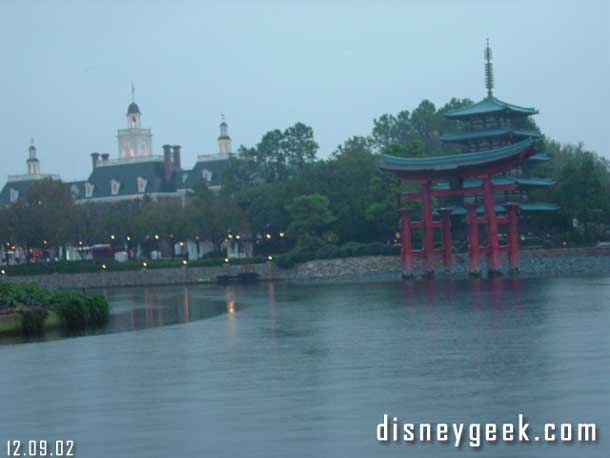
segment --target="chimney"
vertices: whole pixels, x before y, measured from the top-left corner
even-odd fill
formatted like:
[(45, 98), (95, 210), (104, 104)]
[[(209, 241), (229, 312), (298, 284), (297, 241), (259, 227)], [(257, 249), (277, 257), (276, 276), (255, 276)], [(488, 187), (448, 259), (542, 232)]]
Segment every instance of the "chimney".
[(107, 153), (103, 153), (102, 155), (101, 153), (101, 158), (103, 163), (107, 162), (109, 159), (109, 154)]
[(173, 171), (172, 168), (172, 154), (170, 145), (162, 145), (163, 151), (164, 173), (164, 179), (167, 184), (171, 179)]
[(97, 166), (99, 162), (99, 153), (91, 153), (92, 163), (92, 167), (94, 170)]
[(181, 154), (180, 149), (181, 151), (181, 147), (180, 145), (177, 145), (173, 146), (173, 161), (174, 169), (178, 171), (179, 170), (181, 170)]

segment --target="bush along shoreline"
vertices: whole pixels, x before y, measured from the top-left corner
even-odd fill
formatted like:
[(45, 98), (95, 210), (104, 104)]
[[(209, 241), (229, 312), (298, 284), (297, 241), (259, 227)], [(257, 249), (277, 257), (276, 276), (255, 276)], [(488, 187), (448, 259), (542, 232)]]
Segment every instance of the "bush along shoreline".
[(24, 284), (2, 283), (0, 287), (0, 335), (6, 334), (13, 335), (34, 336), (43, 334), (45, 330), (52, 328), (61, 328), (71, 331), (81, 331), (94, 328), (105, 324), (108, 320), (110, 308), (106, 298), (100, 294), (44, 288), (34, 284)]
[[(153, 260), (143, 259), (120, 262), (111, 259), (105, 260), (42, 262), (5, 266), (1, 267), (4, 276), (29, 276), (33, 275), (62, 274), (93, 273), (103, 271), (135, 271), (174, 268), (205, 267), (218, 267), (227, 263), (226, 258), (218, 257), (188, 261), (181, 258)], [(232, 259), (228, 262), (232, 265), (239, 265), (249, 263), (258, 264), (267, 262), (268, 257), (258, 256), (253, 258), (243, 259)]]

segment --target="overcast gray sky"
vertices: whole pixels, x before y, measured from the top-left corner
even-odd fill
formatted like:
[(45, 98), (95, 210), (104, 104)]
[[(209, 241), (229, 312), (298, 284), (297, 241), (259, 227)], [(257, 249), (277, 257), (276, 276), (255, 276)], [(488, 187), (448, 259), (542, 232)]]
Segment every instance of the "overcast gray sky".
[(24, 173), (26, 151), (31, 137), (35, 138), (43, 173), (60, 173), (63, 179), (85, 178), (90, 171), (90, 152), (117, 154), (116, 129), (124, 127), (132, 80), (136, 86), (136, 100), (143, 113), (142, 124), (153, 129), (153, 148), (158, 155), (164, 142), (183, 145), (183, 165), (190, 167), (198, 154), (215, 152), (220, 113), (226, 114), (234, 146), (255, 144), (265, 132), (301, 121), (313, 127), (324, 158), (349, 136), (370, 134), (374, 117), (413, 108), (425, 97), (440, 106), (454, 96), (478, 100), (484, 96), (483, 51), (486, 36), (491, 39), (495, 65), (496, 95), (507, 102), (539, 108), (537, 121), (545, 133), (563, 142), (581, 142), (609, 158), (609, 8), (607, 0), (553, 1), (516, 0), (512, 1), (383, 1), (353, 2), (333, 0), (315, 2), (245, 1), (200, 2), (174, 1), (0, 1), (0, 49), (2, 58), (0, 112), (0, 184), (8, 174)]

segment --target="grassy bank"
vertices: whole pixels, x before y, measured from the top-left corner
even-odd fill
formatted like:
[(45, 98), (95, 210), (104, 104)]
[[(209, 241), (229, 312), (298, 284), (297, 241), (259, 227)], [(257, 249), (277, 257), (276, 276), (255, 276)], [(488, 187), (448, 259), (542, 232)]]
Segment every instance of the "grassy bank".
[[(57, 273), (63, 274), (70, 273), (87, 273), (105, 271), (135, 271), (151, 269), (181, 268), (200, 267), (210, 267), (221, 266), (227, 262), (224, 258), (213, 257), (190, 261), (186, 261), (182, 259), (141, 260), (130, 260), (126, 262), (117, 262), (113, 260), (40, 262), (35, 263), (6, 266), (1, 267), (5, 275), (10, 276), (19, 276), (42, 275)], [(266, 262), (268, 258), (262, 257), (257, 257), (250, 259), (232, 259), (228, 262), (233, 265), (239, 265), (247, 262), (256, 264)]]
[(104, 324), (108, 320), (109, 312), (109, 306), (104, 296), (100, 294), (83, 293), (78, 291), (62, 290), (41, 287), (35, 284), (23, 284), (1, 283), (0, 288), (0, 334), (11, 334), (34, 335), (43, 333), (45, 329), (60, 327), (71, 330), (83, 330)]

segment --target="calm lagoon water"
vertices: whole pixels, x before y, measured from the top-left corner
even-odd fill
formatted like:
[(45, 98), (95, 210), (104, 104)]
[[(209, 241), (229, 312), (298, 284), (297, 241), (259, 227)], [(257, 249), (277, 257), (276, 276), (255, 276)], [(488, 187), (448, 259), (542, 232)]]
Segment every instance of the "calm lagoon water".
[[(267, 283), (253, 286), (126, 289), (106, 290), (114, 315), (107, 329), (93, 335), (25, 343), (9, 343), (0, 347), (3, 374), (0, 378), (0, 447), (8, 439), (75, 439), (78, 457), (139, 458), (170, 457), (450, 457), (469, 456), (504, 457), (610, 457), (610, 278), (582, 279), (518, 279), (320, 284)], [(405, 422), (516, 422), (518, 413), (524, 413), (534, 429), (547, 422), (597, 422), (599, 439), (596, 445), (489, 444), (474, 452), (467, 445), (458, 450), (449, 445), (382, 445), (376, 442), (376, 427), (385, 412)]]

